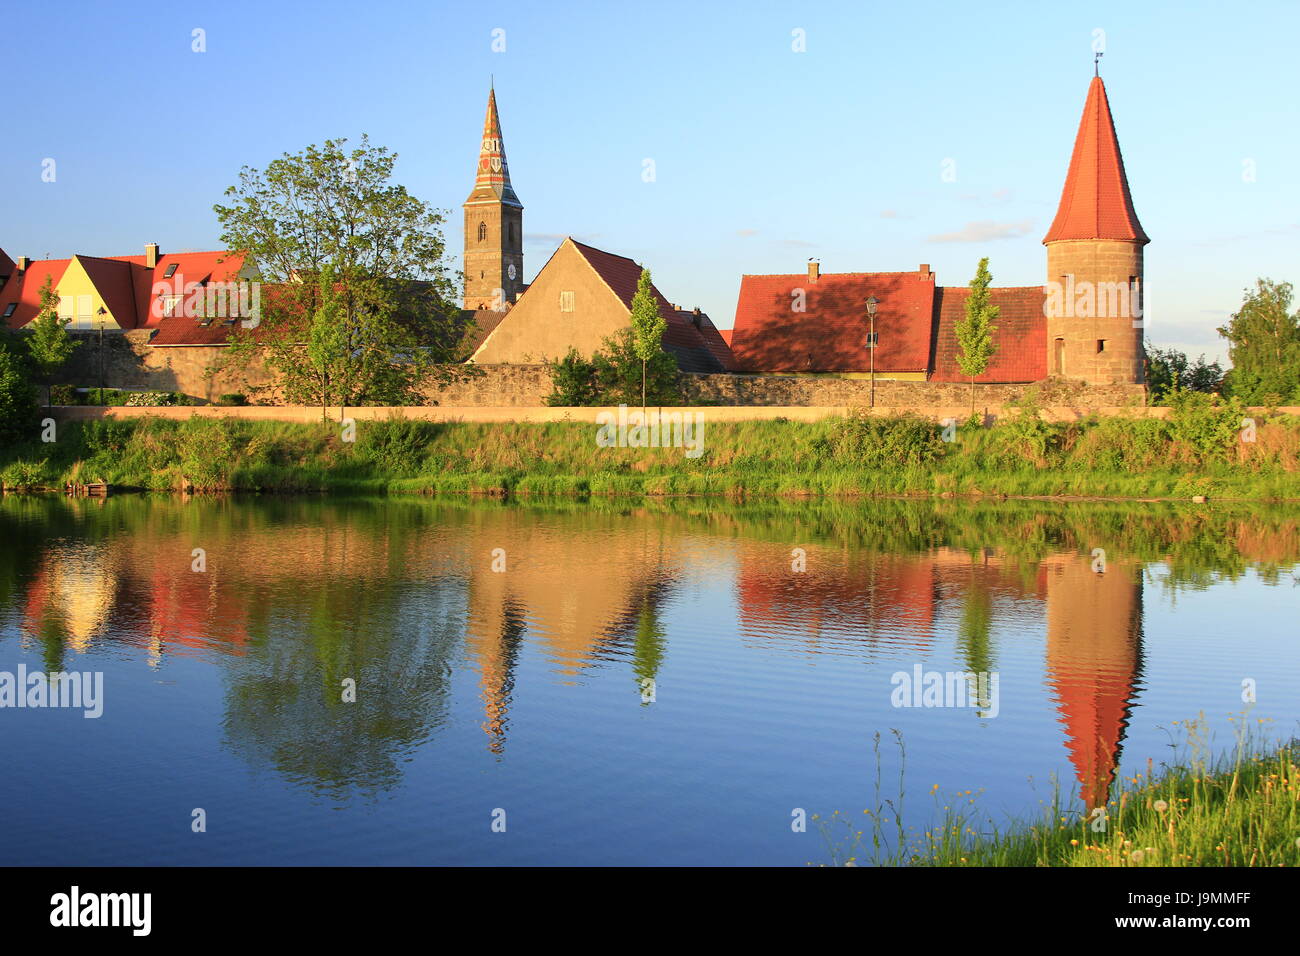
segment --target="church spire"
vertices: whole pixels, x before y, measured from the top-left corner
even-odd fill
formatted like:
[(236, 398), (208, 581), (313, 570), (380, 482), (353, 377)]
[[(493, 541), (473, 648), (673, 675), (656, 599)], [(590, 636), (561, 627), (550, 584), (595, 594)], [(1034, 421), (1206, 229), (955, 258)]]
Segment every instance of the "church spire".
[(476, 180), (474, 188), (467, 202), (496, 201), (522, 206), (511, 185), (493, 84), (490, 90), (484, 126)]
[(1063, 240), (1124, 240), (1147, 244), (1149, 240), (1142, 228), (1135, 213), (1103, 81), (1096, 74), (1090, 84), (1057, 214), (1043, 242), (1048, 243)]

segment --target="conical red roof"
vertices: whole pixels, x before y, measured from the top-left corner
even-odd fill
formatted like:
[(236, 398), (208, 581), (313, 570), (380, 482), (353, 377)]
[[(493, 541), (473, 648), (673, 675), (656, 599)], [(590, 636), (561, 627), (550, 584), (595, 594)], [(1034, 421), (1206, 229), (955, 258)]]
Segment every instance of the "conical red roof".
[(490, 90), (475, 186), (467, 202), (473, 202), (487, 200), (522, 206), (511, 185), (494, 90)]
[(1145, 245), (1150, 241), (1142, 228), (1134, 210), (1104, 85), (1100, 77), (1094, 77), (1090, 85), (1057, 215), (1043, 242), (1080, 239), (1105, 239), (1137, 241)]

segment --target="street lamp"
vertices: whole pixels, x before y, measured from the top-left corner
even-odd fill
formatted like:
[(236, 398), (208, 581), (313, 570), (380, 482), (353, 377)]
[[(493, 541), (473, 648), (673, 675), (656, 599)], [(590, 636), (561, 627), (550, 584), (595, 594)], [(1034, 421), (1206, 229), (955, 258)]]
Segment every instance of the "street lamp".
[(870, 407), (874, 409), (875, 377), (875, 352), (877, 344), (877, 337), (875, 327), (875, 320), (879, 300), (873, 295), (866, 300), (866, 308), (870, 323), (870, 330), (867, 343), (871, 358), (870, 367), (871, 380), (870, 385)]
[(107, 311), (102, 304), (98, 309), (96, 314), (99, 334), (99, 341), (98, 345), (100, 373), (99, 404), (105, 404), (104, 396), (105, 384), (104, 332), (105, 318)]

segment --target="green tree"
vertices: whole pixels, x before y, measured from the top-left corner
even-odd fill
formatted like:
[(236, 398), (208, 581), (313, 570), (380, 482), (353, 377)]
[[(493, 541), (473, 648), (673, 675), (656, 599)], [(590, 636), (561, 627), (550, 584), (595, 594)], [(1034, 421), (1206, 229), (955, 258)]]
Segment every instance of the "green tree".
[(8, 348), (0, 343), (0, 445), (7, 446), (32, 438), (32, 429), (37, 416), (36, 400), (19, 358)]
[(1207, 363), (1204, 355), (1199, 356), (1195, 363), (1190, 362), (1186, 354), (1173, 348), (1164, 349), (1149, 345), (1146, 349), (1147, 363), (1147, 383), (1152, 404), (1163, 404), (1169, 394), (1178, 389), (1209, 393), (1218, 392), (1222, 386), (1224, 375), (1220, 362)]
[(47, 275), (44, 283), (39, 290), (40, 304), (38, 315), (29, 327), (26, 343), (31, 362), (46, 388), (47, 407), (51, 405), (51, 387), (54, 376), (81, 343), (71, 338), (65, 328), (71, 320), (60, 318), (58, 314), (59, 297), (52, 287), (52, 277)]
[(1217, 333), (1229, 341), (1229, 358), (1233, 367), (1225, 376), (1224, 393), (1240, 398), (1247, 405), (1280, 404), (1300, 400), (1300, 310), (1291, 312), (1292, 284), (1259, 278), (1254, 292), (1247, 290), (1242, 306)]
[(644, 359), (636, 347), (633, 329), (626, 328), (604, 340), (603, 346), (593, 357), (597, 394), (601, 404), (625, 403), (634, 405), (639, 393), (643, 407), (648, 402), (658, 405), (673, 405), (681, 402), (680, 376), (675, 357), (659, 348), (649, 359)]
[(642, 409), (646, 407), (646, 386), (647, 364), (663, 353), (662, 340), (667, 324), (659, 309), (659, 305), (653, 292), (650, 271), (643, 268), (641, 272), (631, 306), (631, 324), (633, 335), (633, 350), (642, 363)]
[(965, 303), (965, 315), (954, 328), (959, 347), (956, 359), (961, 372), (970, 378), (971, 409), (974, 410), (974, 378), (987, 371), (989, 360), (997, 349), (992, 338), (998, 327), (992, 324), (1000, 312), (1000, 308), (990, 304), (989, 286), (993, 277), (988, 269), (988, 256), (980, 260), (976, 275), (969, 285), (970, 293)]
[[(224, 243), (256, 264), (260, 281), (268, 286), (258, 323), (234, 331), (230, 360), (247, 365), (260, 358), (275, 374), (287, 401), (308, 404), (400, 404), (420, 401), (423, 387), (431, 382), (445, 383), (472, 373), (454, 364), (462, 360), (466, 320), (456, 302), (458, 287), (446, 260), (441, 228), (446, 218), (391, 180), (397, 155), (363, 137), (355, 149), (345, 150), (346, 139), (329, 140), (270, 162), (264, 171), (244, 166), (238, 184), (225, 190), (230, 204), (215, 204)], [(327, 318), (337, 326), (337, 335), (313, 327)], [(325, 276), (333, 301), (324, 302)]]
[(552, 393), (545, 399), (549, 406), (589, 406), (598, 404), (598, 387), (595, 362), (586, 360), (575, 348), (571, 348), (562, 360), (545, 362), (552, 380)]

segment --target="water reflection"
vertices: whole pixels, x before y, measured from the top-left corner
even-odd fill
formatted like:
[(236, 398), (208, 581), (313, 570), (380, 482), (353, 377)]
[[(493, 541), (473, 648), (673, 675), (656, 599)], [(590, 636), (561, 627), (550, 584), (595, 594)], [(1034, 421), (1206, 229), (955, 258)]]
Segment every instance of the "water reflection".
[[(605, 669), (623, 669), (627, 692), (648, 701), (679, 636), (697, 624), (681, 611), (704, 596), (714, 618), (697, 625), (723, 646), (734, 635), (744, 652), (860, 662), (878, 671), (952, 652), (952, 665), (974, 673), (997, 671), (1014, 638), (1031, 633), (1081, 798), (1090, 807), (1105, 803), (1113, 786), (1133, 709), (1144, 689), (1144, 581), (1164, 591), (1204, 588), (1256, 568), (1262, 580), (1279, 581), (1300, 553), (1295, 519), (1264, 509), (1186, 512), (1173, 507), (889, 502), (766, 507), (690, 502), (631, 508), (596, 504), (546, 508), (420, 501), (218, 500), (119, 498), (96, 502), (7, 498), (0, 505), (0, 607), (4, 613), (1, 646), (13, 637), (55, 671), (80, 654), (113, 653), (159, 671), (172, 659), (189, 659), (222, 671), (224, 744), (248, 766), (270, 768), (290, 782), (332, 794), (387, 791), (400, 785), (407, 762), (455, 720), (457, 675), (473, 674), (478, 745), (499, 761), (510, 753), (520, 669), (536, 658), (558, 685), (580, 685)], [(1095, 548), (1107, 551), (1104, 572), (1094, 565)], [(195, 549), (202, 548), (206, 570), (194, 571)], [(355, 704), (343, 698), (349, 681), (357, 687)]]

